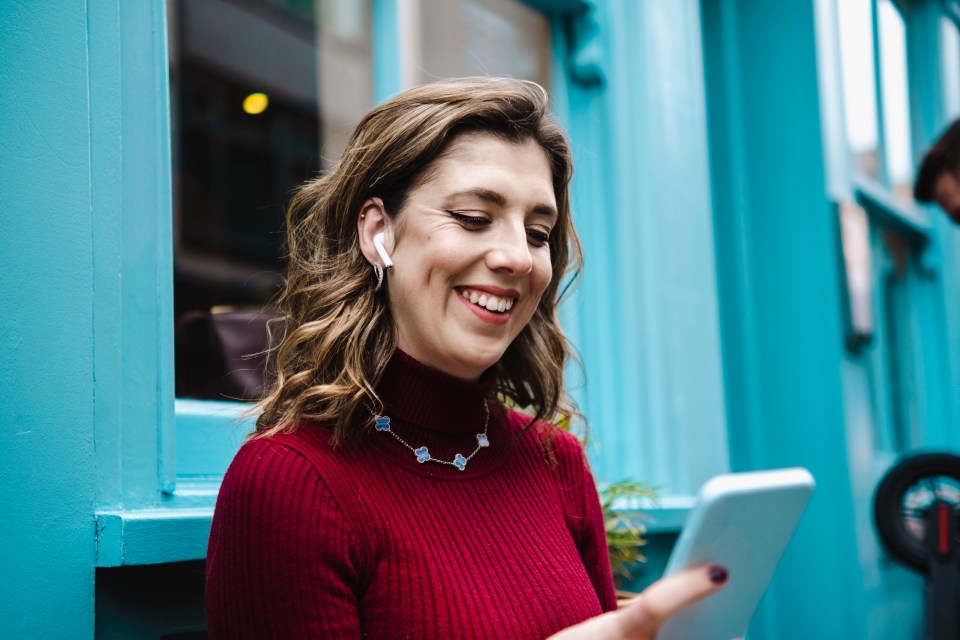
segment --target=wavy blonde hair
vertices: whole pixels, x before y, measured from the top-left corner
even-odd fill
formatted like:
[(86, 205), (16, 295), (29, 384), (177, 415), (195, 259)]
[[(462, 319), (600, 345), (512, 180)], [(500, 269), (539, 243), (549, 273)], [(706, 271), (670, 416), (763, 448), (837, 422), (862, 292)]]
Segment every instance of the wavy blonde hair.
[(370, 111), (357, 126), (340, 161), (328, 173), (297, 188), (286, 216), (288, 260), (286, 282), (275, 304), (282, 315), (272, 324), (265, 395), (252, 410), (259, 413), (255, 436), (295, 430), (305, 420), (333, 424), (333, 445), (340, 445), (366, 431), (356, 425), (369, 422), (370, 411), (383, 410), (375, 388), (396, 347), (394, 324), (385, 291), (376, 292), (372, 269), (360, 250), (357, 220), (363, 202), (379, 196), (389, 217), (401, 216), (408, 193), (428, 178), (433, 164), (457, 136), (469, 133), (490, 133), (512, 142), (536, 141), (548, 157), (559, 216), (550, 237), (552, 278), (533, 317), (500, 359), (497, 393), (535, 411), (534, 421), (562, 414), (578, 415), (563, 386), (564, 363), (573, 353), (557, 319), (557, 306), (570, 281), (560, 288), (568, 273), (575, 279), (582, 264), (580, 244), (572, 223), (568, 191), (573, 162), (565, 134), (549, 113), (546, 90), (532, 82), (503, 78), (480, 77), (445, 80), (412, 88)]

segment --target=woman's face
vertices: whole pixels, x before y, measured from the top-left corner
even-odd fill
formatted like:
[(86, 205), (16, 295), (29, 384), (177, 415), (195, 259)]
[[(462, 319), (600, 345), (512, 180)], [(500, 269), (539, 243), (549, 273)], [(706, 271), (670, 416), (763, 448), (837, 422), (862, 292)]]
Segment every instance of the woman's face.
[(386, 284), (398, 339), (398, 347), (421, 362), (463, 379), (477, 379), (485, 369), (496, 363), (531, 318), (553, 273), (548, 238), (558, 216), (547, 154), (533, 140), (515, 144), (490, 134), (467, 134), (457, 138), (431, 168), (430, 178), (409, 193), (405, 206), (399, 214), (400, 236), (390, 251), (394, 266), (387, 274)]

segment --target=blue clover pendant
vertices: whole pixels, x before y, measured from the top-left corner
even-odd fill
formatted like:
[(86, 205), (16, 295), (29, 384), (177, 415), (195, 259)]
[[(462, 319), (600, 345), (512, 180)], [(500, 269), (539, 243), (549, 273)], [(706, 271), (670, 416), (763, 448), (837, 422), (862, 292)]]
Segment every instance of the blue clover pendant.
[(480, 447), (489, 447), (490, 444), (486, 433), (480, 433), (476, 435), (477, 442)]
[(377, 431), (390, 431), (390, 418), (387, 416), (377, 416), (375, 419), (375, 427)]
[(430, 455), (426, 446), (422, 446), (414, 451), (415, 454), (419, 463), (424, 463), (431, 459)]
[(460, 471), (464, 470), (467, 463), (467, 459), (463, 457), (459, 452), (455, 457), (453, 463)]

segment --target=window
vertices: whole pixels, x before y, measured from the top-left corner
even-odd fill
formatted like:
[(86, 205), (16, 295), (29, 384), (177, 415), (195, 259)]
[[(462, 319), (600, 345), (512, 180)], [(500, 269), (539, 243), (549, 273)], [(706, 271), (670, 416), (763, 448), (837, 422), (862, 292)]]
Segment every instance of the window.
[(884, 161), (885, 179), (897, 201), (912, 203), (913, 162), (911, 138), (911, 128), (907, 71), (906, 28), (903, 16), (891, 0), (878, 0), (876, 8), (879, 31), (880, 84), (883, 119)]
[(913, 202), (914, 145), (910, 109), (911, 88), (908, 73), (906, 21), (895, 0), (836, 0), (846, 146), (849, 166), (843, 169), (846, 185), (836, 191), (845, 268), (848, 311), (847, 343), (869, 382), (873, 410), (874, 446), (878, 451), (895, 452), (913, 447), (921, 440), (922, 384), (920, 361), (924, 337), (919, 335), (920, 299), (920, 256), (929, 232), (929, 223)]
[(960, 36), (956, 23), (946, 17), (940, 17), (941, 43), (942, 41), (940, 61), (944, 96), (944, 111), (948, 120), (960, 117)]
[(421, 18), (419, 32), (419, 71), (415, 81), (419, 83), (438, 78), (476, 75), (507, 76), (533, 80), (550, 90), (550, 27), (547, 17), (515, 0), (423, 0), (420, 4)]
[[(233, 381), (231, 371), (252, 368), (237, 357), (261, 350), (263, 337), (262, 322), (235, 322), (229, 338), (224, 332), (227, 311), (261, 308), (275, 294), (281, 281), (284, 210), (293, 187), (336, 162), (356, 120), (372, 106), (370, 3), (350, 0), (170, 0), (169, 15), (174, 191), (174, 302), (178, 397), (248, 399), (258, 396), (260, 384), (256, 376)], [(231, 355), (228, 342), (242, 345)]]
[(872, 24), (872, 0), (844, 0), (837, 2), (840, 37), (840, 50), (844, 95), (844, 112), (846, 124), (846, 139), (852, 156), (854, 171), (877, 180), (881, 179), (879, 156), (879, 137), (873, 29)]

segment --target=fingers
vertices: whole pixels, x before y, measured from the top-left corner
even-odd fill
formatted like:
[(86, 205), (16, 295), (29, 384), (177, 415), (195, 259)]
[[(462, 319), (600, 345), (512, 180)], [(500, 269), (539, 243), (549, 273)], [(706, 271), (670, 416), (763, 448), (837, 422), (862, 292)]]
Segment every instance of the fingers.
[(665, 621), (684, 608), (721, 589), (727, 580), (727, 570), (719, 565), (703, 565), (685, 570), (655, 582), (626, 607), (589, 620), (552, 636), (550, 640), (650, 640)]
[(651, 637), (666, 620), (681, 610), (721, 589), (727, 581), (726, 569), (718, 565), (704, 565), (689, 568), (655, 582), (623, 610), (619, 612), (618, 619), (622, 626), (621, 633), (623, 638), (642, 638)]

